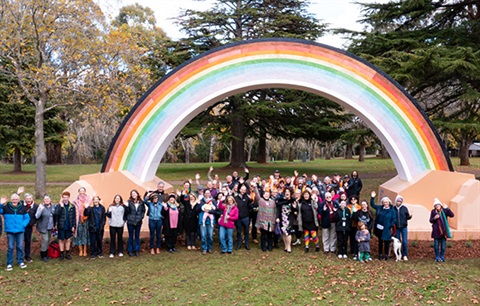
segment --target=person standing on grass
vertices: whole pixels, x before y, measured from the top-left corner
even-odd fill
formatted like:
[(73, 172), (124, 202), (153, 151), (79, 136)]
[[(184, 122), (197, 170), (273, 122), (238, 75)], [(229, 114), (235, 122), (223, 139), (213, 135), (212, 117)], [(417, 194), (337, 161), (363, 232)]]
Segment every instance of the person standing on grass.
[[(247, 188), (243, 185), (240, 189), (239, 194), (234, 197), (239, 213), (238, 219), (235, 222), (237, 233), (237, 250), (241, 249), (242, 243), (242, 233), (243, 235), (243, 240), (245, 244), (245, 248), (250, 251), (249, 240), (249, 231), (250, 217), (250, 213), (253, 209), (250, 197), (247, 193)], [(252, 227), (252, 233), (254, 230)]]
[(430, 218), (430, 222), (432, 225), (432, 232), (431, 236), (434, 240), (435, 261), (440, 262), (445, 262), (446, 242), (447, 238), (452, 238), (448, 221), (448, 218), (453, 218), (454, 214), (452, 210), (449, 209), (447, 205), (442, 203), (438, 198), (434, 198), (434, 208), (431, 212)]
[(127, 222), (128, 234), (129, 234), (127, 247), (128, 253), (130, 257), (135, 256), (140, 256), (140, 232), (144, 216), (145, 218), (146, 208), (144, 203), (141, 199), (137, 190), (133, 189), (130, 193), (130, 196), (128, 201), (126, 213), (127, 213)]
[(193, 193), (189, 195), (189, 200), (185, 201), (178, 190), (177, 194), (180, 200), (184, 207), (184, 215), (183, 219), (184, 227), (186, 235), (186, 244), (188, 250), (196, 250), (196, 241), (198, 225), (198, 216), (197, 209), (199, 202), (197, 196)]
[(213, 232), (214, 228), (215, 220), (214, 218), (206, 218), (204, 221), (204, 214), (207, 213), (213, 215), (215, 215), (217, 207), (216, 201), (212, 198), (209, 190), (205, 190), (204, 194), (204, 198), (200, 202), (200, 204), (197, 208), (198, 218), (200, 229), (200, 234), (202, 245), (202, 254), (212, 253), (213, 239)]
[(360, 198), (360, 194), (362, 190), (363, 186), (362, 180), (359, 178), (358, 173), (357, 171), (352, 171), (351, 176), (348, 181), (348, 184), (346, 184), (345, 189), (346, 190), (349, 197), (356, 196), (358, 197), (356, 198)]
[(376, 205), (374, 201), (376, 195), (376, 191), (372, 191), (370, 204), (376, 211), (375, 223), (374, 228), (374, 233), (378, 240), (379, 260), (383, 259), (388, 260), (388, 256), (389, 248), (392, 237), (392, 231), (396, 222), (397, 216), (392, 206), (391, 198), (385, 197), (380, 200), (382, 205)]
[(94, 196), (91, 204), (85, 204), (84, 215), (89, 218), (89, 229), (91, 248), (91, 254), (90, 258), (97, 258), (95, 257), (103, 258), (103, 252), (102, 245), (103, 241), (104, 229), (106, 221), (106, 214), (104, 206), (100, 203), (101, 201), (100, 196)]
[(181, 212), (179, 204), (177, 203), (175, 194), (172, 193), (168, 196), (167, 203), (163, 203), (162, 217), (164, 218), (163, 223), (163, 230), (165, 237), (165, 242), (169, 253), (177, 252), (176, 245), (177, 240), (180, 217)]
[(62, 193), (62, 197), (59, 204), (55, 206), (54, 221), (54, 226), (58, 231), (58, 238), (60, 251), (60, 255), (59, 260), (68, 259), (66, 260), (71, 260), (70, 248), (71, 248), (73, 233), (75, 232), (77, 216), (75, 206), (69, 201), (70, 197), (70, 193), (66, 191)]
[(39, 206), (36, 212), (35, 217), (37, 219), (37, 223), (36, 227), (41, 236), (41, 247), (40, 252), (42, 260), (46, 263), (49, 259), (47, 253), (50, 242), (52, 232), (54, 225), (54, 214), (55, 206), (51, 203), (51, 199), (49, 195), (45, 195), (43, 199), (43, 203), (39, 205)]
[(401, 241), (402, 245), (401, 254), (404, 261), (408, 261), (408, 222), (412, 217), (412, 215), (406, 206), (402, 205), (404, 200), (402, 196), (398, 195), (395, 200), (394, 209), (397, 215), (396, 229), (395, 233), (395, 237)]
[(236, 202), (233, 196), (229, 196), (227, 197), (223, 196), (219, 203), (218, 208), (222, 213), (219, 219), (219, 235), (222, 254), (231, 254), (233, 250), (233, 233), (235, 226), (235, 222), (238, 218), (239, 212), (236, 206)]
[(348, 203), (347, 207), (350, 211), (351, 215), (351, 221), (349, 233), (350, 247), (350, 251), (353, 255), (353, 260), (357, 260), (358, 258), (358, 245), (356, 237), (356, 233), (358, 228), (357, 223), (358, 219), (357, 221), (354, 216), (355, 215), (357, 211), (361, 210), (361, 205), (359, 205), (358, 201), (358, 197), (354, 195), (354, 196), (350, 197)]
[(266, 253), (267, 247), (270, 252), (273, 250), (273, 237), (275, 228), (276, 220), (276, 210), (275, 201), (270, 198), (270, 193), (268, 188), (264, 189), (263, 197), (261, 197), (256, 184), (252, 182), (252, 187), (255, 193), (255, 198), (258, 199), (258, 214), (256, 222), (256, 227), (260, 229), (261, 233), (261, 240), (260, 242), (262, 251)]
[(315, 253), (320, 251), (319, 243), (319, 239), (317, 234), (319, 225), (318, 216), (318, 202), (313, 200), (310, 192), (306, 190), (302, 193), (302, 197), (299, 202), (298, 213), (298, 220), (299, 230), (303, 232), (304, 241), (305, 245), (305, 253), (309, 253), (309, 243), (311, 239), (315, 245)]
[(149, 228), (150, 238), (149, 243), (150, 251), (151, 255), (160, 254), (161, 243), (162, 239), (161, 237), (162, 231), (162, 215), (161, 215), (163, 208), (162, 202), (159, 201), (159, 196), (155, 193), (149, 193), (144, 199), (147, 206), (149, 210)]
[(358, 224), (358, 230), (356, 234), (356, 239), (358, 243), (358, 249), (359, 253), (358, 258), (360, 262), (367, 262), (371, 260), (370, 255), (370, 240), (371, 238), (370, 233), (368, 229), (365, 224), (361, 221), (360, 221), (356, 224)]
[(285, 189), (284, 196), (279, 198), (276, 203), (277, 207), (277, 217), (276, 221), (280, 224), (280, 227), (285, 248), (284, 250), (287, 254), (291, 254), (292, 238), (295, 234), (294, 223), (296, 216), (297, 208), (297, 204), (295, 200), (291, 196), (291, 189)]
[(114, 258), (115, 254), (117, 253), (119, 257), (123, 257), (124, 246), (123, 235), (124, 229), (124, 225), (126, 220), (127, 212), (127, 208), (124, 204), (121, 195), (117, 194), (114, 198), (112, 203), (106, 212), (106, 215), (109, 219), (110, 243), (110, 258)]
[(84, 215), (85, 206), (86, 207), (90, 206), (92, 199), (89, 195), (86, 194), (86, 190), (83, 186), (78, 189), (78, 194), (77, 198), (73, 201), (76, 211), (76, 229), (74, 233), (73, 244), (79, 247), (79, 256), (87, 256), (87, 247), (90, 243), (89, 226), (89, 222), (88, 217)]
[(0, 200), (0, 214), (3, 214), (5, 223), (5, 232), (7, 235), (8, 242), (7, 261), (7, 271), (11, 271), (13, 268), (13, 257), (14, 249), (16, 249), (17, 257), (17, 263), (22, 270), (27, 267), (24, 261), (24, 257), (23, 242), (25, 229), (29, 222), (30, 218), (26, 207), (20, 203), (20, 197), (17, 193), (11, 194), (11, 201), (7, 203), (7, 199), (6, 196), (2, 196)]
[(36, 212), (38, 208), (38, 204), (34, 203), (33, 197), (31, 194), (27, 193), (24, 196), (24, 200), (23, 205), (27, 207), (27, 211), (30, 217), (30, 221), (26, 228), (25, 227), (24, 241), (25, 245), (24, 246), (25, 252), (24, 257), (25, 255), (25, 261), (29, 263), (33, 261), (31, 257), (31, 243), (33, 230), (33, 226), (35, 225), (37, 220), (35, 217)]
[(319, 208), (319, 212), (321, 216), (322, 237), (324, 252), (325, 254), (329, 253), (334, 253), (336, 249), (337, 236), (336, 231), (336, 226), (334, 220), (334, 215), (338, 208), (338, 204), (332, 200), (332, 194), (329, 192), (325, 192), (325, 200)]
[(349, 233), (351, 226), (351, 214), (350, 210), (346, 206), (346, 201), (341, 199), (339, 207), (336, 212), (334, 218), (335, 223), (336, 221), (336, 227), (338, 247), (338, 258), (344, 258), (344, 259), (348, 258), (347, 252), (347, 248)]

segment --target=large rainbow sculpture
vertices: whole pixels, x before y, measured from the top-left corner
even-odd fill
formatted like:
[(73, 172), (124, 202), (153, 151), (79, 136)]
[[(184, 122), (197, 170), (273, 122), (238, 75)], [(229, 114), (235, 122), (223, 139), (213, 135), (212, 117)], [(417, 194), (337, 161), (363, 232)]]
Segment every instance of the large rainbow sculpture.
[[(232, 44), (206, 53), (180, 66), (152, 87), (138, 102), (125, 119), (112, 142), (100, 174), (85, 176), (70, 187), (73, 191), (78, 185), (86, 186), (94, 192), (104, 194), (109, 198), (119, 191), (119, 186), (134, 187), (141, 189), (153, 188), (158, 179), (155, 175), (160, 161), (172, 140), (189, 121), (210, 105), (228, 96), (254, 89), (269, 88), (293, 88), (311, 92), (331, 99), (360, 117), (379, 137), (391, 156), (398, 171), (398, 176), (380, 187), (380, 195), (396, 196), (400, 191), (418, 218), (425, 218), (432, 206), (434, 196), (440, 198), (445, 202), (451, 203), (460, 214), (453, 223), (454, 228), (459, 229), (459, 221), (470, 232), (480, 233), (480, 184), (472, 175), (454, 173), (447, 153), (433, 125), (416, 103), (398, 84), (374, 66), (344, 51), (309, 41), (286, 39), (262, 39)], [(465, 216), (460, 213), (468, 201), (473, 201), (473, 210), (479, 219), (461, 221)], [(419, 220), (418, 232), (428, 232), (424, 225), (425, 220)]]

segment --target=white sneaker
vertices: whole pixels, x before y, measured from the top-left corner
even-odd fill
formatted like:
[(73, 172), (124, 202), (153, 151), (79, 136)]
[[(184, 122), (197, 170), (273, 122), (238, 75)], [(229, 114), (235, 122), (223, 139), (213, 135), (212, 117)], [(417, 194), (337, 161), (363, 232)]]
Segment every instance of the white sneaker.
[(408, 260), (407, 256), (404, 256), (403, 259), (404, 261), (408, 261)]
[(110, 254), (109, 257), (110, 258), (114, 258), (114, 254)]
[(19, 264), (19, 266), (22, 270), (23, 269), (27, 268), (27, 265), (24, 263), (20, 263), (22, 264)]
[(344, 259), (347, 259), (348, 257), (345, 253), (343, 256)]
[(298, 238), (292, 245), (297, 245), (301, 244), (301, 242)]
[(8, 271), (12, 271), (13, 270), (13, 266), (11, 265), (7, 265), (6, 271), (7, 270)]
[(339, 259), (342, 259), (343, 257), (340, 253), (338, 256)]
[(118, 256), (119, 257), (123, 257), (124, 256), (123, 253), (119, 253)]

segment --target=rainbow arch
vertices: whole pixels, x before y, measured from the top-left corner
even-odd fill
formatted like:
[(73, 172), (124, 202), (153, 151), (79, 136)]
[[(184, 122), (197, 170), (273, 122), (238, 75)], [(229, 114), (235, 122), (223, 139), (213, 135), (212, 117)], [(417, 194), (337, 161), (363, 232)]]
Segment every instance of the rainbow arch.
[(376, 134), (386, 147), (393, 160), (401, 180), (410, 181), (425, 170), (436, 170), (453, 171), (449, 157), (433, 125), (414, 100), (393, 80), (377, 68), (356, 56), (335, 48), (309, 41), (290, 39), (260, 39), (231, 44), (208, 52), (180, 66), (157, 83), (136, 103), (119, 128), (111, 144), (102, 168), (102, 173), (127, 170), (144, 182), (152, 180), (160, 162), (170, 143), (186, 124), (207, 107), (228, 96), (254, 89), (269, 88), (289, 88), (305, 90), (331, 99), (359, 116)]

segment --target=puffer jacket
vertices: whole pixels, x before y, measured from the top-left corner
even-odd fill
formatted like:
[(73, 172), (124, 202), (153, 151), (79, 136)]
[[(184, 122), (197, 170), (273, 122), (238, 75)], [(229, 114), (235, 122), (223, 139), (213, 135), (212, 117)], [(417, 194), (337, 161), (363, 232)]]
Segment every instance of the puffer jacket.
[(76, 209), (74, 205), (70, 202), (67, 203), (69, 204), (63, 207), (59, 204), (55, 206), (54, 221), (54, 227), (55, 227), (59, 230), (65, 230), (66, 216), (66, 209), (68, 209), (68, 219), (70, 227), (70, 229), (76, 227), (76, 222), (77, 218), (76, 213)]
[(104, 206), (100, 204), (99, 207), (100, 209), (98, 215), (94, 207), (91, 207), (85, 208), (84, 212), (84, 216), (90, 217), (89, 218), (88, 226), (89, 228), (89, 232), (100, 232), (104, 229), (106, 222), (106, 213), (105, 208)]
[(5, 223), (5, 232), (14, 234), (19, 233), (23, 233), (30, 220), (30, 217), (26, 206), (23, 206), (20, 202), (15, 208), (10, 201), (4, 205), (0, 205), (0, 214), (3, 214)]
[(136, 209), (134, 204), (132, 201), (128, 200), (126, 213), (127, 217), (127, 224), (129, 225), (138, 226), (136, 225), (141, 225), (146, 212), (146, 206), (143, 201), (140, 201), (140, 205), (139, 205), (138, 209)]

